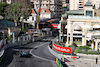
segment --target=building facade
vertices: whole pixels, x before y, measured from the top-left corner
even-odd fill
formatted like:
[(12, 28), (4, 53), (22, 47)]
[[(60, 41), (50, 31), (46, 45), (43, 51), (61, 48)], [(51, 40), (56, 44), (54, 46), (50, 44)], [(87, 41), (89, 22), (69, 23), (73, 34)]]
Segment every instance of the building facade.
[[(52, 15), (52, 18), (60, 18), (63, 11), (62, 8), (63, 10), (62, 5), (62, 1), (60, 0), (42, 0), (41, 4), (41, 8), (47, 8), (51, 11)], [(34, 6), (34, 10), (35, 8), (37, 12), (39, 9), (39, 5), (40, 1), (38, 0), (31, 0), (32, 3), (33, 1)]]
[(38, 18), (38, 16), (35, 10), (33, 8), (32, 11), (31, 16), (28, 16), (30, 17), (26, 20), (28, 21), (24, 20), (25, 23), (30, 23), (28, 24), (32, 25), (33, 28), (35, 28), (35, 23), (37, 22)]
[(93, 50), (97, 50), (100, 49), (100, 15), (99, 17), (95, 15), (95, 12), (93, 8), (92, 7), (91, 3), (89, 1), (87, 4), (87, 1), (84, 7), (84, 10), (75, 10), (77, 11), (73, 10), (69, 11), (62, 15), (60, 23), (58, 26), (59, 30), (59, 38), (60, 42), (62, 39), (64, 43), (65, 41), (66, 46), (72, 45), (72, 43), (75, 43), (79, 46), (86, 46), (86, 45), (90, 46)]
[[(26, 23), (28, 23), (32, 25), (34, 29), (35, 27), (35, 25), (38, 21), (38, 14), (35, 9), (32, 9), (32, 12), (31, 17), (30, 15), (26, 22), (24, 19), (25, 24)], [(40, 11), (40, 20), (51, 19), (51, 11), (50, 13), (49, 9), (45, 8), (41, 8)]]
[[(69, 8), (71, 10), (77, 10), (84, 9), (84, 6), (88, 0), (74, 0), (70, 0), (69, 5), (70, 5)], [(100, 0), (89, 0), (92, 4), (94, 6), (95, 4), (95, 9), (99, 9), (100, 5)]]

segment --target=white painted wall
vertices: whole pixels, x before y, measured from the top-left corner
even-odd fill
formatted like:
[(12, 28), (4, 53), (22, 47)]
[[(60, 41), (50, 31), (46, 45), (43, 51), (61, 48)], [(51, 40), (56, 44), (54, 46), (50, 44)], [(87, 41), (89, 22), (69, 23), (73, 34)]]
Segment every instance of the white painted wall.
[[(30, 18), (26, 20), (28, 21), (26, 21), (24, 20), (25, 23), (28, 23), (33, 25), (34, 28), (35, 26), (35, 22), (36, 22), (38, 18), (37, 14), (31, 14), (33, 15), (28, 17)], [(34, 20), (32, 20), (32, 16), (34, 18)]]
[(9, 4), (11, 4), (11, 0), (9, 0), (5, 1)]
[(93, 11), (93, 17), (94, 15), (94, 10), (92, 6), (85, 6), (84, 9), (84, 14), (86, 17), (86, 11)]
[(40, 16), (41, 19), (50, 18), (51, 18), (51, 13), (41, 13)]

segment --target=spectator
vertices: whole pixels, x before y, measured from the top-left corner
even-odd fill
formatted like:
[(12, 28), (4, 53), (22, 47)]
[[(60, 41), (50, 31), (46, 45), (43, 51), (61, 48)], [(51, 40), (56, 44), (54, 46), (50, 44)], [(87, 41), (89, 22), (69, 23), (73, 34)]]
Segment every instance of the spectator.
[(96, 65), (98, 61), (98, 56), (96, 59)]

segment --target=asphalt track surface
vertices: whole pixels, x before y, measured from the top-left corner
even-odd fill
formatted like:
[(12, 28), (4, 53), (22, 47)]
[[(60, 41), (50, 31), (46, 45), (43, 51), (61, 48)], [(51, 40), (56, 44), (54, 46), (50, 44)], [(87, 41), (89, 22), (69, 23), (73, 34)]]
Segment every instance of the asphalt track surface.
[[(48, 48), (49, 42), (43, 42), (39, 41), (37, 42), (31, 43), (24, 45), (11, 48), (7, 49), (5, 52), (4, 58), (2, 62), (0, 63), (0, 67), (58, 67), (58, 66), (55, 62), (55, 58), (57, 57), (54, 56), (49, 52), (47, 46)], [(31, 54), (29, 58), (24, 57), (20, 57), (19, 54), (20, 50), (21, 51), (29, 52)]]

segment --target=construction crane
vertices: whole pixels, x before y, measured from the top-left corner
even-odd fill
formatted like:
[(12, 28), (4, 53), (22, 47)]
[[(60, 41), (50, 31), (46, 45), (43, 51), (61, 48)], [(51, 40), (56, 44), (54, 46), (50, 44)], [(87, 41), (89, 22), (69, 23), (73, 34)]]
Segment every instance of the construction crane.
[(39, 0), (39, 8), (38, 17), (36, 30), (34, 33), (34, 36), (35, 40), (38, 40), (42, 38), (43, 36), (42, 32), (39, 28), (40, 16), (41, 5), (41, 1), (43, 0)]
[(39, 25), (40, 19), (40, 15), (41, 3), (42, 0), (38, 0), (41, 1), (39, 3), (39, 7), (38, 18), (37, 26), (37, 30), (39, 30)]

